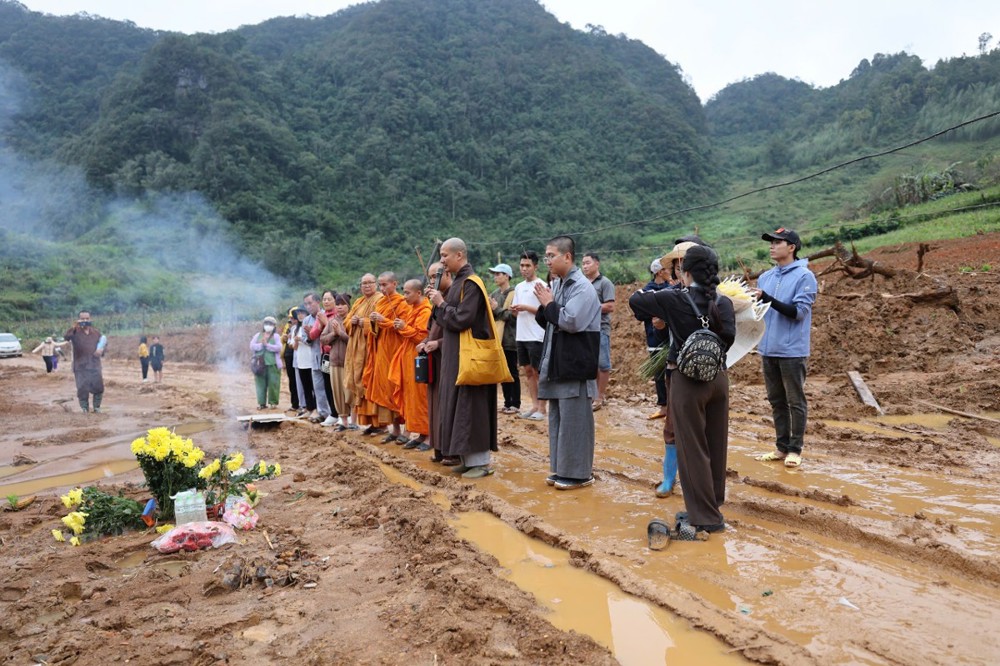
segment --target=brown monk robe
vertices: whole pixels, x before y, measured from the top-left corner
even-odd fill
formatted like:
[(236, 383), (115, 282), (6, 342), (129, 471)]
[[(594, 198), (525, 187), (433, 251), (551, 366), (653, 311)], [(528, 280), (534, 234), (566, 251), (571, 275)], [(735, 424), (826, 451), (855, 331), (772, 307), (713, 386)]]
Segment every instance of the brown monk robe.
[(411, 309), (409, 316), (398, 318), (392, 323), (403, 340), (391, 364), (390, 378), (393, 388), (393, 398), (400, 411), (402, 419), (412, 437), (403, 448), (419, 448), (429, 433), (428, 404), (426, 387), (415, 382), (415, 361), (417, 354), (417, 344), (426, 337), (428, 323), (431, 313), (431, 304), (422, 296), (423, 282), (413, 278), (404, 284), (403, 295)]
[[(438, 370), (441, 363), (440, 343), (443, 336), (443, 330), (433, 317), (433, 306), (432, 304), (427, 336), (423, 342), (417, 345), (417, 352), (425, 351), (428, 355), (431, 379), (427, 386), (427, 394), (428, 414), (430, 429), (428, 434), (431, 445), (435, 450), (431, 461), (456, 465), (461, 463), (461, 459), (457, 456), (445, 461), (436, 443), (440, 440), (440, 414)], [(443, 264), (437, 262), (429, 266), (427, 276), (430, 285), (434, 285), (439, 269), (442, 273), (438, 287), (441, 294), (446, 296), (452, 283), (452, 277), (444, 268)]]
[[(377, 412), (372, 423), (375, 427), (392, 424), (392, 432), (382, 441), (386, 443), (401, 438), (398, 416), (399, 409), (393, 399), (393, 388), (389, 378), (392, 361), (402, 342), (402, 338), (392, 323), (396, 318), (409, 316), (410, 308), (403, 296), (396, 292), (398, 282), (393, 272), (383, 272), (378, 279), (378, 287), (383, 296), (375, 306), (375, 310), (369, 315), (371, 322), (371, 332), (368, 337), (368, 345), (364, 373), (364, 383), (366, 390), (366, 398), (377, 406)], [(407, 439), (401, 439), (400, 443), (405, 443)]]
[(360, 279), (361, 295), (355, 302), (345, 318), (345, 328), (349, 335), (345, 360), (345, 388), (349, 395), (348, 399), (354, 413), (355, 424), (369, 426), (372, 422), (372, 418), (377, 412), (377, 407), (367, 400), (363, 377), (364, 373), (368, 339), (367, 332), (371, 330), (370, 315), (383, 295), (377, 291), (377, 281), (374, 275), (366, 274)]
[(435, 306), (434, 317), (443, 330), (441, 345), (442, 355), (437, 378), (440, 384), (440, 439), (434, 443), (445, 456), (460, 456), (463, 463), (455, 468), (466, 478), (480, 478), (492, 474), (493, 470), (489, 467), (491, 451), (497, 450), (497, 385), (457, 386), (459, 358), (459, 338), (462, 331), (470, 329), (474, 337), (482, 339), (492, 338), (494, 334), (487, 300), (481, 288), (468, 278), (474, 274), (472, 266), (468, 263), (465, 243), (461, 239), (452, 238), (442, 244), (440, 252), (441, 262), (455, 278), (446, 298), (439, 292), (429, 288), (426, 294)]

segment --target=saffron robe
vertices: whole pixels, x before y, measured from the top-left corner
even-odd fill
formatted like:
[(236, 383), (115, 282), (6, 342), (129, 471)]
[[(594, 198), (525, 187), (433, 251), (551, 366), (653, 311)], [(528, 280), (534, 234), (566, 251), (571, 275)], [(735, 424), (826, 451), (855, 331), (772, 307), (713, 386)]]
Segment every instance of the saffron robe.
[[(367, 337), (366, 332), (370, 327), (369, 314), (373, 312), (376, 304), (382, 298), (382, 294), (376, 291), (371, 297), (359, 296), (345, 318), (345, 328), (349, 335), (344, 365), (345, 381), (345, 388), (348, 393), (348, 400), (352, 408), (356, 408), (360, 416), (362, 412), (362, 404), (365, 400), (365, 392), (363, 376), (364, 372), (367, 347)], [(352, 326), (351, 319), (355, 316), (360, 317), (362, 321), (358, 326)], [(364, 413), (370, 414), (371, 410)]]
[(442, 329), (441, 358), (436, 379), (439, 389), (438, 403), (440, 422), (439, 437), (433, 444), (444, 456), (467, 455), (497, 450), (497, 384), (476, 386), (456, 385), (458, 375), (460, 331), (471, 329), (474, 338), (489, 339), (495, 335), (489, 316), (488, 303), (482, 289), (467, 278), (473, 274), (473, 268), (467, 264), (458, 271), (443, 303), (434, 310), (434, 318)]
[(416, 345), (427, 336), (427, 327), (431, 314), (432, 306), (425, 298), (420, 303), (411, 307), (411, 313), (404, 319), (406, 325), (398, 332), (402, 339), (401, 343), (392, 362), (390, 378), (393, 388), (393, 401), (398, 407), (409, 432), (424, 435), (429, 434), (428, 400), (426, 386), (415, 382), (415, 361), (417, 354)]
[[(378, 301), (374, 310), (384, 317), (384, 321), (371, 323), (364, 374), (364, 382), (366, 390), (366, 397), (369, 401), (386, 410), (395, 413), (401, 411), (393, 398), (393, 387), (390, 381), (390, 376), (392, 361), (403, 340), (393, 323), (396, 318), (406, 319), (410, 313), (410, 306), (401, 294), (394, 292)], [(385, 421), (382, 416), (379, 421)]]

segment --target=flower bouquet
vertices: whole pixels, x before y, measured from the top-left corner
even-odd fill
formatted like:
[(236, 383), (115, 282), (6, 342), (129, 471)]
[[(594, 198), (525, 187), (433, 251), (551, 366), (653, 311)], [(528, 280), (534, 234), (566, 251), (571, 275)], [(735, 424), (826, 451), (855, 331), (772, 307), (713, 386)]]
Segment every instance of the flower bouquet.
[[(73, 533), (68, 542), (77, 547), (83, 538), (122, 534), (126, 529), (141, 529), (146, 526), (142, 520), (143, 506), (138, 502), (120, 495), (111, 495), (94, 487), (76, 488), (60, 498), (67, 509), (75, 509), (61, 519), (66, 528)], [(52, 533), (55, 540), (61, 542), (67, 541), (62, 531), (55, 528)]]
[[(206, 492), (206, 505), (213, 506), (225, 503), (227, 496), (248, 497), (256, 493), (253, 483), (258, 480), (275, 478), (281, 474), (281, 466), (277, 463), (269, 465), (263, 461), (244, 469), (244, 456), (240, 451), (224, 455), (211, 461), (198, 472), (198, 476)], [(253, 490), (248, 489), (249, 484)]]
[(204, 457), (204, 452), (193, 444), (192, 440), (184, 438), (164, 427), (149, 429), (147, 436), (134, 440), (131, 445), (131, 451), (136, 456), (150, 492), (156, 501), (162, 516), (172, 516), (174, 511), (174, 504), (171, 496), (188, 489), (202, 487), (196, 467)]

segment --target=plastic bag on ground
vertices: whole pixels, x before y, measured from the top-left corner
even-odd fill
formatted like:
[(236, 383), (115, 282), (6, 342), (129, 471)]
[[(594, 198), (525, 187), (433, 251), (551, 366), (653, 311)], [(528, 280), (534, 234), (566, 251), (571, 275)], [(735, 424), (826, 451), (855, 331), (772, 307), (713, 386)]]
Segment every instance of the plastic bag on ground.
[(174, 553), (182, 550), (191, 552), (208, 548), (217, 548), (228, 543), (233, 543), (238, 541), (236, 534), (231, 526), (222, 522), (206, 521), (200, 521), (182, 524), (178, 526), (154, 540), (150, 545), (162, 553)]

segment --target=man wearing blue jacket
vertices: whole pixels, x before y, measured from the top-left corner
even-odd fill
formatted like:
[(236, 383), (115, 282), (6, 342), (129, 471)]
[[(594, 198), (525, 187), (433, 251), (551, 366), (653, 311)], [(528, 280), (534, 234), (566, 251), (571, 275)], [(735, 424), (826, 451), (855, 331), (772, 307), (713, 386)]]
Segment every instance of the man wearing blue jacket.
[(763, 461), (783, 461), (786, 467), (795, 468), (801, 464), (801, 455), (807, 418), (807, 403), (804, 389), (810, 345), (812, 307), (817, 293), (817, 281), (808, 267), (808, 260), (796, 257), (803, 244), (799, 236), (794, 230), (780, 228), (773, 232), (763, 234), (762, 239), (770, 242), (770, 256), (776, 266), (759, 276), (757, 294), (760, 301), (772, 304), (765, 316), (766, 330), (757, 348), (761, 355), (767, 396), (771, 405), (776, 433), (776, 450), (758, 457)]

